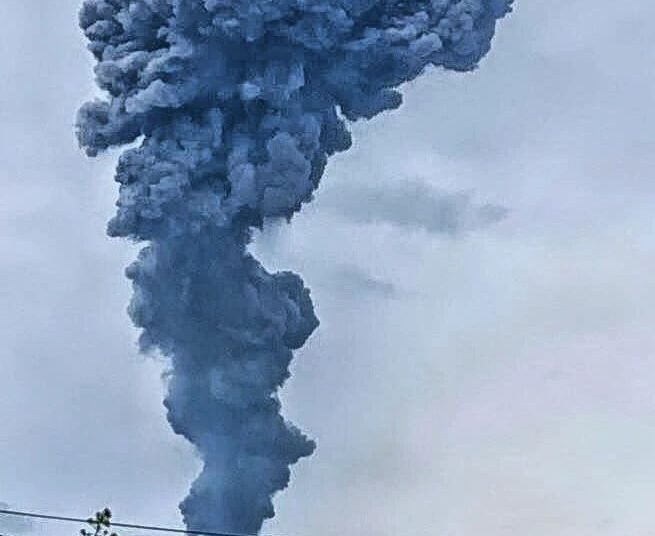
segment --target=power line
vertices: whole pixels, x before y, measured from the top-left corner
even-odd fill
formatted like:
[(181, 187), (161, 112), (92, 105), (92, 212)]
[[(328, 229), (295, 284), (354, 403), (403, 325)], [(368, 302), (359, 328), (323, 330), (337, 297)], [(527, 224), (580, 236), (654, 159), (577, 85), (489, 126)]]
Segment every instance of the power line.
[[(199, 536), (257, 536), (250, 534), (191, 530), (166, 527), (114, 522), (109, 523), (113, 527), (152, 531)], [(40, 519), (54, 521), (70, 522), (87, 524), (90, 518), (79, 518), (54, 515), (41, 514), (32, 512), (26, 512), (0, 509), (0, 514)], [(1, 534), (0, 536), (9, 536)]]

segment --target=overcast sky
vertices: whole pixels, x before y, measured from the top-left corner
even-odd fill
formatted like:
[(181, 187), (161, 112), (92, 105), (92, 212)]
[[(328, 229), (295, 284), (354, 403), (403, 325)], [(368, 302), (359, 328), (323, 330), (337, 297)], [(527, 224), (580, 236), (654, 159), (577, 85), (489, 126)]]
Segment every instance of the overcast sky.
[[(316, 454), (295, 467), (291, 487), (277, 499), (278, 515), (266, 532), (289, 535), (537, 536), (640, 535), (655, 533), (652, 499), (655, 494), (655, 360), (655, 234), (653, 21), (655, 6), (650, 0), (517, 0), (516, 12), (501, 24), (492, 51), (477, 72), (464, 75), (433, 71), (405, 88), (405, 106), (354, 128), (355, 146), (332, 160), (315, 202), (289, 225), (276, 226), (257, 237), (255, 249), (269, 267), (297, 270), (311, 288), (322, 325), (296, 359), (293, 377), (283, 394), (286, 414), (319, 442)], [(125, 312), (131, 289), (122, 274), (137, 248), (103, 234), (117, 193), (111, 177), (116, 153), (89, 162), (76, 147), (72, 129), (76, 107), (93, 94), (90, 61), (76, 25), (77, 0), (4, 0), (0, 26), (0, 284), (0, 500), (15, 507), (84, 516), (107, 503), (122, 520), (179, 525), (177, 507), (199, 467), (191, 447), (170, 432), (161, 403), (163, 364), (137, 355), (136, 334)], [(35, 524), (33, 534), (73, 535), (79, 528)], [(30, 526), (0, 523), (4, 529), (29, 534)]]

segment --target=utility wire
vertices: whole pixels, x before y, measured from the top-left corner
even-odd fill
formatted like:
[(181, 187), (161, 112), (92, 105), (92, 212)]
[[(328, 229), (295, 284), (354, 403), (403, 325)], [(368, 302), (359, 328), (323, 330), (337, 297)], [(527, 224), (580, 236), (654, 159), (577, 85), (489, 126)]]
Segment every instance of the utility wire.
[[(175, 528), (134, 524), (113, 522), (110, 522), (111, 527), (134, 529), (161, 532), (199, 536), (257, 536), (250, 534), (222, 532), (203, 531), (199, 531)], [(87, 524), (90, 518), (79, 518), (42, 514), (31, 512), (26, 512), (0, 509), (0, 514), (56, 521), (80, 523)], [(0, 536), (9, 536), (1, 534)]]

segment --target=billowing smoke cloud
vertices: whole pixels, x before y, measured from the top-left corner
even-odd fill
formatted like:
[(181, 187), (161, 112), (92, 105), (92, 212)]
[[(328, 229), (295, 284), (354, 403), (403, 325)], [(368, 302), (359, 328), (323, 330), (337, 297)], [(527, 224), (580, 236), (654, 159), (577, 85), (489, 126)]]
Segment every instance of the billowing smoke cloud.
[(135, 287), (129, 314), (142, 330), (142, 350), (157, 349), (171, 359), (169, 392), (165, 403), (173, 429), (196, 445), (205, 466), (181, 507), (188, 528), (254, 533), (273, 514), (272, 495), (288, 485), (291, 464), (313, 452), (315, 444), (282, 418), (276, 393), (288, 377), (292, 351), (302, 346), (318, 324), (308, 292), (299, 277), (287, 272), (270, 274), (247, 252), (252, 230), (271, 218), (290, 218), (315, 191), (329, 156), (351, 145), (346, 121), (372, 117), (402, 104), (397, 86), (418, 76), (429, 64), (462, 71), (472, 69), (489, 48), (497, 20), (508, 12), (512, 0), (85, 0), (79, 18), (96, 61), (95, 74), (106, 99), (89, 102), (78, 112), (78, 138), (90, 156), (111, 147), (138, 142), (121, 154), (115, 178), (121, 187), (116, 214), (108, 226), (108, 234), (149, 243), (126, 273)]

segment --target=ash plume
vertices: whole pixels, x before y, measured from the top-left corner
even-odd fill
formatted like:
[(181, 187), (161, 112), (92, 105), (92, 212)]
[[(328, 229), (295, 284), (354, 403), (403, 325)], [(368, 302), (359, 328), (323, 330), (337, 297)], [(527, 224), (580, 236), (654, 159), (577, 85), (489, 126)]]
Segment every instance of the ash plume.
[(110, 147), (136, 143), (121, 154), (115, 175), (120, 188), (116, 214), (107, 227), (109, 235), (147, 242), (135, 263), (126, 270), (135, 290), (129, 313), (142, 332), (140, 343), (144, 351), (156, 349), (170, 359), (170, 385), (165, 403), (172, 428), (195, 445), (205, 465), (180, 508), (189, 529), (255, 533), (274, 513), (272, 496), (289, 484), (290, 465), (313, 452), (315, 444), (281, 416), (277, 392), (288, 377), (293, 350), (300, 348), (318, 325), (308, 290), (298, 276), (288, 272), (269, 274), (247, 251), (252, 230), (272, 218), (289, 218), (313, 197), (329, 156), (352, 145), (347, 122), (371, 117), (402, 104), (398, 86), (420, 75), (429, 64), (459, 71), (472, 70), (490, 48), (496, 21), (508, 12), (512, 0), (85, 0), (78, 17), (96, 61), (95, 76), (105, 98), (85, 104), (78, 113), (77, 132), (80, 144), (91, 157)]

